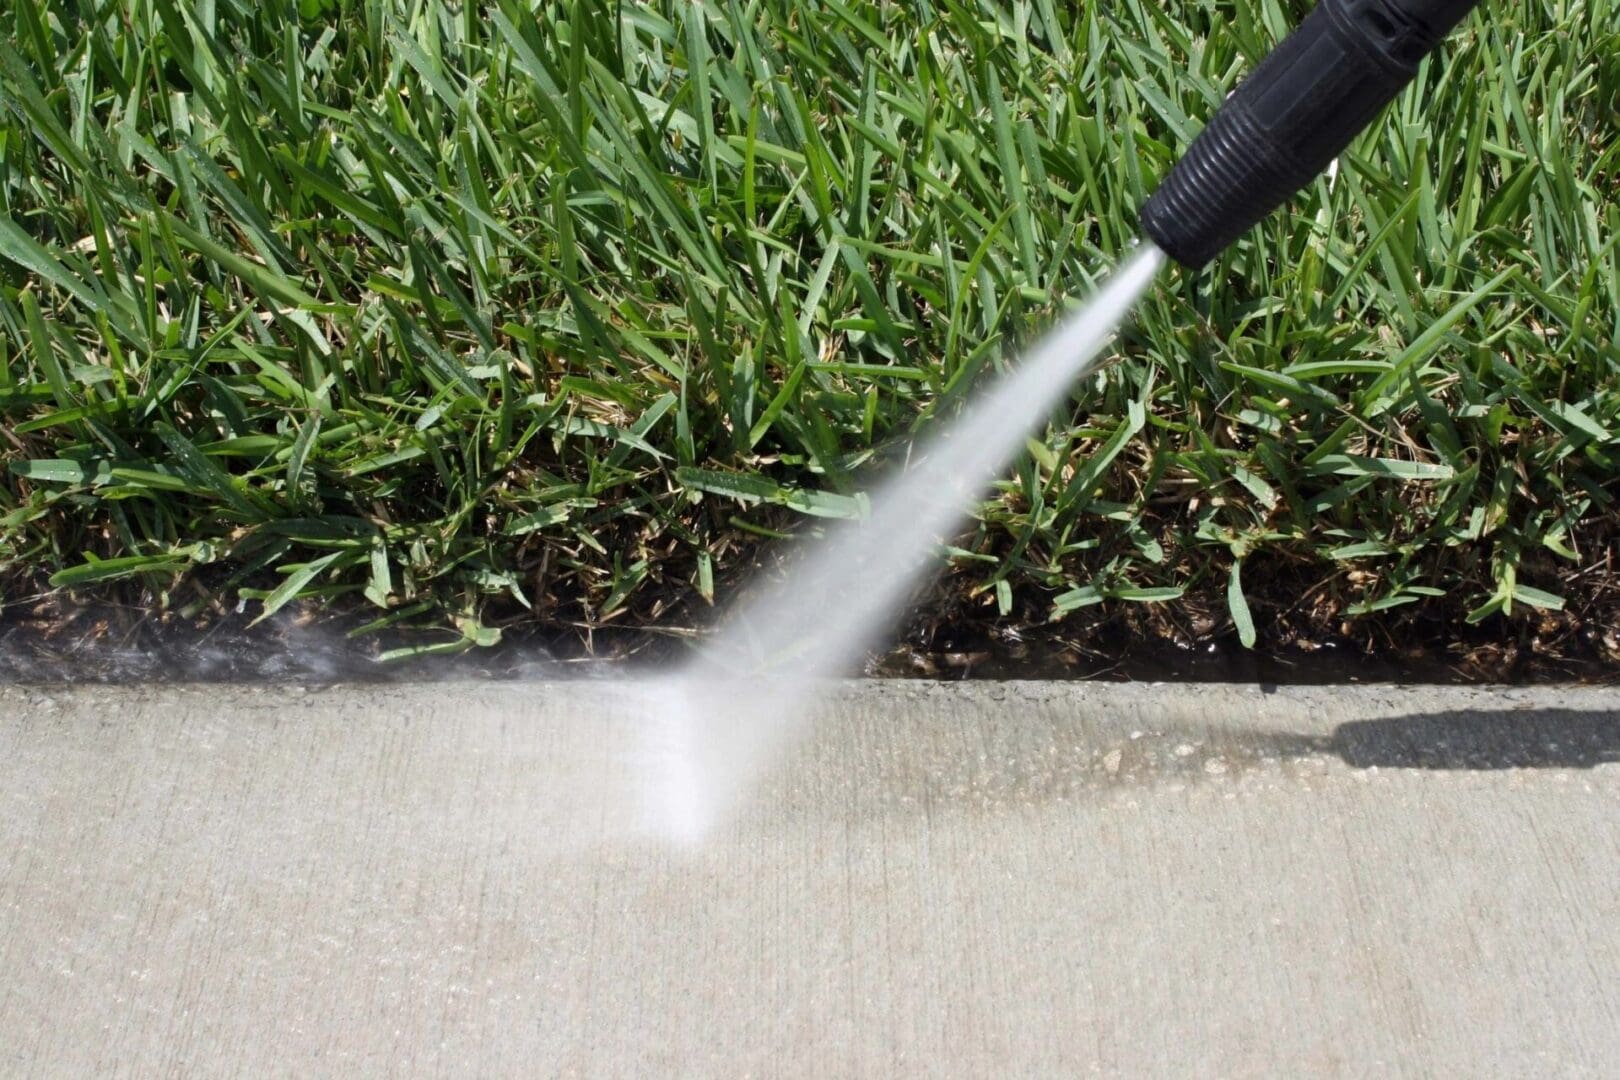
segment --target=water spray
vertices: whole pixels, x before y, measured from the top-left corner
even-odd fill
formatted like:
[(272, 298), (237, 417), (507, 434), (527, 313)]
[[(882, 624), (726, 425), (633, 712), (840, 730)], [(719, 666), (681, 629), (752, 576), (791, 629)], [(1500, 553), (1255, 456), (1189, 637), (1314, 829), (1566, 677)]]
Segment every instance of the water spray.
[(657, 722), (648, 739), (644, 792), (651, 825), (664, 835), (699, 842), (756, 777), (799, 738), (821, 681), (850, 674), (935, 564), (935, 551), (962, 525), (971, 507), (1022, 448), (1025, 438), (1105, 356), (1104, 347), (1170, 258), (1196, 271), (1321, 174), (1414, 77), (1422, 63), (1478, 0), (1323, 0), (1228, 99), (1141, 211), (1142, 227), (1150, 241), (1008, 373), (986, 388), (953, 423), (943, 424), (912, 452), (910, 465), (873, 492), (870, 517), (835, 530), (776, 582), (766, 584), (734, 611), (718, 635), (704, 645), (685, 673), (649, 689)]

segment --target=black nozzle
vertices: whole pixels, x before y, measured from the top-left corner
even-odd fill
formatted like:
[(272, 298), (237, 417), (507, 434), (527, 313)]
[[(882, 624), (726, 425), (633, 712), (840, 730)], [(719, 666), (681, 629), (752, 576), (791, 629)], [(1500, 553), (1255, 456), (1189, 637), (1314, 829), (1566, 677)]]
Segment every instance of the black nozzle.
[(1142, 210), (1141, 223), (1148, 236), (1168, 255), (1189, 268), (1201, 267), (1321, 174), (1412, 80), (1421, 62), (1477, 4), (1478, 0), (1321, 0), (1305, 21), (1258, 66), (1212, 119)]

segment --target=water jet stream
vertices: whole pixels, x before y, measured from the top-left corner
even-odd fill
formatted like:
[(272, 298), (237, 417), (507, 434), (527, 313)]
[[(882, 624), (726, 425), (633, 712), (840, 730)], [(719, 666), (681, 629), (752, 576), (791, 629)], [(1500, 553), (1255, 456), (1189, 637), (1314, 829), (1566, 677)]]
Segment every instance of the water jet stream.
[(801, 737), (822, 683), (851, 673), (891, 625), (912, 592), (937, 566), (933, 552), (959, 529), (986, 489), (1014, 460), (1031, 432), (1087, 373), (1098, 367), (1103, 348), (1166, 263), (1162, 251), (1146, 243), (1082, 307), (1066, 318), (1008, 372), (978, 394), (959, 418), (942, 426), (911, 456), (910, 464), (871, 493), (869, 517), (837, 526), (785, 574), (735, 609), (714, 639), (704, 644), (686, 670), (646, 692), (655, 697), (647, 812), (657, 830), (687, 841), (699, 841), (749, 785)]

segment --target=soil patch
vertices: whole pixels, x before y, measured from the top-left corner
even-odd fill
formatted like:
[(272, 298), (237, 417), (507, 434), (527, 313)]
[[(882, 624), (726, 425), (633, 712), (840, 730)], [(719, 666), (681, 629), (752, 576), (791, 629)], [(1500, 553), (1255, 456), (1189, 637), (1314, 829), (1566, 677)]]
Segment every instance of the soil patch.
[[(240, 682), (377, 683), (456, 679), (524, 679), (619, 676), (677, 665), (698, 635), (690, 630), (508, 624), (498, 646), (451, 652), (457, 641), (443, 632), (403, 630), (357, 635), (369, 615), (291, 611), (253, 627), (248, 614), (224, 614), (191, 620), (158, 616), (134, 607), (84, 606), (53, 600), (0, 612), (0, 683)], [(1302, 632), (1287, 619), (1273, 623), (1255, 649), (1245, 649), (1231, 632), (1179, 637), (1118, 614), (1054, 625), (918, 612), (891, 647), (870, 657), (864, 673), (873, 677), (933, 679), (1051, 679), (1318, 685), (1352, 683), (1465, 684), (1620, 683), (1620, 666), (1592, 634), (1547, 635), (1531, 624), (1508, 624), (1462, 636), (1443, 623), (1425, 635), (1408, 623), (1399, 641), (1361, 623), (1358, 636)], [(423, 650), (405, 660), (382, 659), (403, 649)]]

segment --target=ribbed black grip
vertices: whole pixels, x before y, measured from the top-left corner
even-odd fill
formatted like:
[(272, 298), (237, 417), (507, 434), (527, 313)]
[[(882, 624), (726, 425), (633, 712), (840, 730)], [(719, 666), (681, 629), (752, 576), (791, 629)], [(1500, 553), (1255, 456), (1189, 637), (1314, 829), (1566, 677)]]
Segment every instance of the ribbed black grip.
[(1173, 259), (1191, 268), (1201, 267), (1317, 177), (1413, 78), (1422, 60), (1476, 4), (1478, 0), (1322, 0), (1305, 21), (1268, 56), (1216, 114), (1141, 211), (1142, 226), (1150, 238)]

